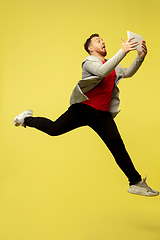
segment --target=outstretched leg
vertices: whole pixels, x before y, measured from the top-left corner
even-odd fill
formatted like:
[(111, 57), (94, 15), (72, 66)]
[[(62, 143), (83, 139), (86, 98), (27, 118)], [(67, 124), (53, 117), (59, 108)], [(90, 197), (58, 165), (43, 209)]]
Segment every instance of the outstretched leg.
[[(32, 127), (37, 129), (51, 136), (57, 136), (63, 134), (72, 130), (79, 127), (87, 125), (86, 119), (85, 118), (83, 114), (82, 115), (80, 111), (78, 111), (78, 103), (77, 105), (73, 105), (55, 121), (50, 121), (52, 120), (42, 117), (32, 117), (32, 115), (28, 115), (28, 110), (23, 113), (19, 115), (15, 118), (15, 126), (19, 126), (19, 125)], [(26, 113), (27, 111), (27, 115)]]

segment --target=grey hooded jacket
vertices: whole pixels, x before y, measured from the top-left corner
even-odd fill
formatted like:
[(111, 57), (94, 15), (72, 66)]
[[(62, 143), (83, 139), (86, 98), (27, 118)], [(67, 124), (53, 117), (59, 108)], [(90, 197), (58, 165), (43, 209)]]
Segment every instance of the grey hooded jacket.
[(115, 83), (113, 91), (112, 98), (110, 106), (110, 111), (112, 115), (112, 117), (115, 117), (119, 111), (118, 110), (119, 105), (120, 103), (119, 94), (119, 90), (117, 86), (117, 85), (123, 77), (124, 78), (128, 78), (133, 76), (139, 68), (141, 65), (144, 59), (138, 55), (137, 56), (133, 63), (127, 68), (122, 68), (119, 64), (121, 61), (126, 55), (122, 50), (119, 50), (112, 58), (108, 60), (103, 64), (102, 62), (97, 56), (91, 55), (85, 58), (82, 64), (82, 78), (76, 85), (72, 93), (70, 100), (70, 105), (88, 100), (87, 96), (84, 94), (96, 87), (103, 79), (105, 77), (108, 75), (115, 69), (116, 75), (115, 79)]

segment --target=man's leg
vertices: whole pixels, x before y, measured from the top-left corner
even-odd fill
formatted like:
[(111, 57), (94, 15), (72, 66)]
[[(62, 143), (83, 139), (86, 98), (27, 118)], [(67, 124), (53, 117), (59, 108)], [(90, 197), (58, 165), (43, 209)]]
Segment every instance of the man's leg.
[(59, 117), (56, 121), (52, 121), (49, 119), (41, 117), (32, 117), (32, 116), (24, 118), (24, 124), (22, 125), (32, 127), (37, 129), (48, 134), (48, 135), (55, 136), (63, 134), (72, 130), (79, 127), (87, 125), (86, 124), (86, 120), (84, 114), (80, 114), (82, 113), (78, 111), (78, 104), (76, 104), (69, 107), (69, 108), (66, 112)]
[(110, 113), (104, 112), (104, 113), (99, 111), (100, 116), (96, 122), (93, 121), (90, 126), (91, 126), (93, 130), (95, 130), (107, 146), (111, 152), (115, 159), (118, 165), (125, 174), (129, 180), (130, 184), (131, 185), (132, 185), (140, 181), (141, 181), (141, 177), (139, 173), (136, 170), (127, 152), (123, 142), (117, 128), (115, 123)]
[(146, 180), (146, 179), (141, 180), (141, 176), (140, 175), (136, 170), (126, 150), (115, 123), (111, 116), (111, 114), (106, 112), (106, 113), (101, 112), (98, 117), (96, 122), (92, 121), (90, 125), (98, 134), (102, 139), (108, 147), (113, 155), (118, 165), (128, 178), (130, 183), (130, 187), (128, 190), (129, 193), (140, 195), (149, 196), (156, 196), (160, 193), (157, 191), (153, 190), (147, 185)]

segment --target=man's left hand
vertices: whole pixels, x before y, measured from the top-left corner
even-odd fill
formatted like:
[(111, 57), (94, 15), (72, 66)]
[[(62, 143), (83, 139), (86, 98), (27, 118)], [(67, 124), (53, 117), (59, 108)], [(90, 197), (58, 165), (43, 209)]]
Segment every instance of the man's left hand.
[(138, 55), (144, 58), (146, 56), (147, 52), (146, 42), (143, 40), (141, 44), (142, 50), (142, 52), (138, 51)]

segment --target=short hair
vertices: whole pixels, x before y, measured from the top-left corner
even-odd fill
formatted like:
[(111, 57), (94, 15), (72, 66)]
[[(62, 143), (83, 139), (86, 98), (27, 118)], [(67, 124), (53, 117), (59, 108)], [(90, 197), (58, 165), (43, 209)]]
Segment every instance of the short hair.
[(90, 54), (90, 52), (88, 48), (91, 42), (91, 39), (95, 37), (100, 37), (99, 34), (95, 33), (96, 34), (92, 34), (86, 41), (84, 45), (85, 50)]

